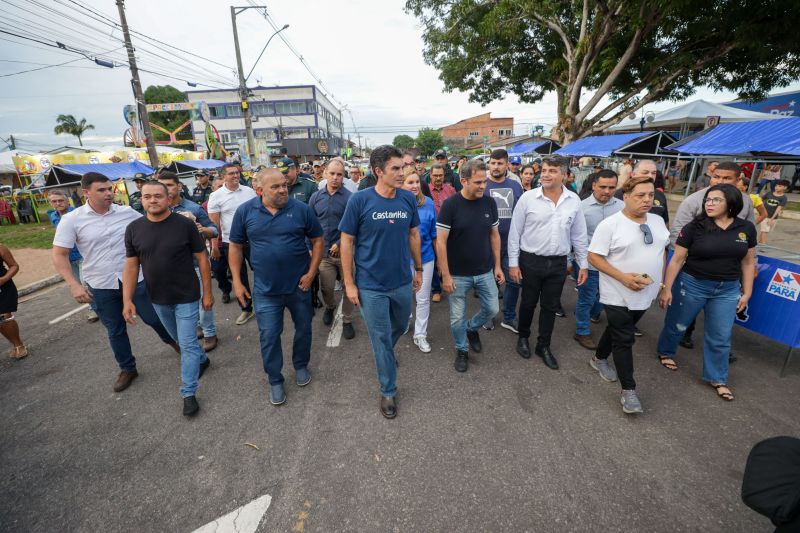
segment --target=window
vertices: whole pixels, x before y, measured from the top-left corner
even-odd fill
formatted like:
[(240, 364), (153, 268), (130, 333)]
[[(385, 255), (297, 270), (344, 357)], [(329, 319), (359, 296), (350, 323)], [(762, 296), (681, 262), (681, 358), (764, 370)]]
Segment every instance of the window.
[(317, 112), (317, 106), (316, 102), (311, 102), (309, 103), (308, 104), (308, 113), (313, 113)]
[(258, 139), (264, 139), (268, 141), (272, 142), (277, 140), (277, 134), (275, 130), (270, 129), (268, 130), (259, 130), (255, 131), (255, 137)]
[(472, 131), (470, 132), (469, 133), (469, 137), (476, 137), (480, 136), (480, 132), (478, 131)]
[(227, 117), (239, 117), (243, 116), (243, 111), (240, 104), (234, 104), (232, 105), (227, 105), (226, 107)]
[(306, 114), (306, 107), (305, 102), (275, 102), (275, 110), (276, 114), (284, 115), (289, 114)]
[(309, 138), (308, 134), (308, 130), (304, 128), (300, 129), (284, 129), (284, 139), (307, 139)]
[(225, 118), (225, 110), (223, 105), (209, 105), (209, 113), (211, 118)]
[(512, 130), (510, 129), (499, 129), (498, 131), (498, 135), (501, 137), (505, 137), (512, 136)]
[(251, 104), (251, 114), (255, 116), (267, 116), (274, 115), (274, 110), (271, 103), (260, 102), (262, 103), (255, 103)]

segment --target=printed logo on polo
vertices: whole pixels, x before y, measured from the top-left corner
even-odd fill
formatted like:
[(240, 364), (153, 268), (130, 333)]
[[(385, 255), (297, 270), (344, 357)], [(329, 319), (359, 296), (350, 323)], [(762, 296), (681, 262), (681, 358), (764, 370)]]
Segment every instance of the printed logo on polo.
[(790, 271), (778, 268), (767, 287), (766, 291), (770, 294), (796, 302), (800, 294), (800, 274)]

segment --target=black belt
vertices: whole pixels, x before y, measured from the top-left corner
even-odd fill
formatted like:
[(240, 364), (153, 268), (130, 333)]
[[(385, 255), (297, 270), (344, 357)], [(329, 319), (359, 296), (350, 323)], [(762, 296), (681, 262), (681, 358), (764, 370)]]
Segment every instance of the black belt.
[(566, 260), (568, 256), (567, 255), (549, 256), (544, 256), (521, 250), (521, 254), (522, 254), (533, 257), (533, 258), (544, 259), (554, 260), (555, 259), (562, 259)]

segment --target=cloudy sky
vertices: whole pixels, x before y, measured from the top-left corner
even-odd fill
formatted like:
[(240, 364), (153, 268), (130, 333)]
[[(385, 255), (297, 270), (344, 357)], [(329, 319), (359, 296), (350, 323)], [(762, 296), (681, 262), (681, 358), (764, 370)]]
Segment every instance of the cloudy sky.
[[(514, 116), (516, 133), (526, 133), (533, 124), (544, 124), (548, 129), (555, 121), (555, 99), (552, 94), (536, 105), (522, 105), (512, 96), (483, 107), (468, 102), (467, 94), (443, 92), (436, 70), (423, 62), (421, 32), (416, 20), (403, 11), (403, 0), (350, 0), (343, 2), (300, 0), (270, 0), (268, 12), (276, 26), (291, 25), (283, 33), (337, 101), (350, 107), (356, 125), (372, 145), (389, 141), (400, 132), (414, 135), (421, 126), (439, 127), (488, 110), (495, 116)], [(72, 136), (56, 136), (53, 132), (56, 116), (63, 113), (86, 119), (96, 127), (84, 139), (85, 145), (119, 144), (125, 127), (121, 108), (133, 102), (128, 67), (104, 68), (76, 54), (0, 32), (0, 138), (14, 133), (20, 147), (33, 151), (75, 143)], [(143, 87), (170, 84), (181, 90), (190, 90), (185, 81), (216, 87), (235, 86), (235, 63), (229, 3), (217, 0), (128, 0), (126, 11), (130, 28), (163, 43), (132, 34), (140, 67), (159, 74), (141, 73)], [(120, 31), (111, 26), (119, 18), (114, 0), (0, 0), (0, 30), (47, 42), (57, 41), (95, 57), (120, 61), (126, 60)], [(314, 83), (314, 79), (281, 39), (275, 37), (249, 80), (266, 86)], [(245, 72), (249, 71), (273, 29), (257, 10), (248, 10), (237, 17)], [(734, 95), (700, 89), (696, 96), (719, 102), (732, 99)], [(664, 103), (646, 108), (655, 111), (675, 105)], [(345, 115), (346, 133), (354, 131), (352, 121)], [(41, 68), (67, 62), (61, 67)], [(799, 83), (784, 90), (800, 88)], [(236, 5), (249, 5), (243, 0)]]

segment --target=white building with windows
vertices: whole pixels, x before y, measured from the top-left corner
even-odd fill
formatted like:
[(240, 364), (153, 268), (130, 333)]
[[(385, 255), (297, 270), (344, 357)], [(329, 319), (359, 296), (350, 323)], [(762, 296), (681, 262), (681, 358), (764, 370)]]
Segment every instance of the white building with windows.
[[(249, 102), (255, 139), (266, 139), (271, 149), (286, 148), (286, 153), (310, 159), (339, 155), (341, 147), (346, 146), (341, 137), (342, 128), (340, 112), (315, 85), (285, 86), (250, 88)], [(224, 90), (202, 90), (185, 92), (189, 101), (194, 103), (205, 102), (209, 107), (211, 124), (218, 130), (223, 144), (227, 149), (236, 149), (240, 139), (246, 139), (243, 110), (237, 89)], [(195, 113), (192, 124), (193, 136), (198, 146), (205, 146), (205, 124)]]

